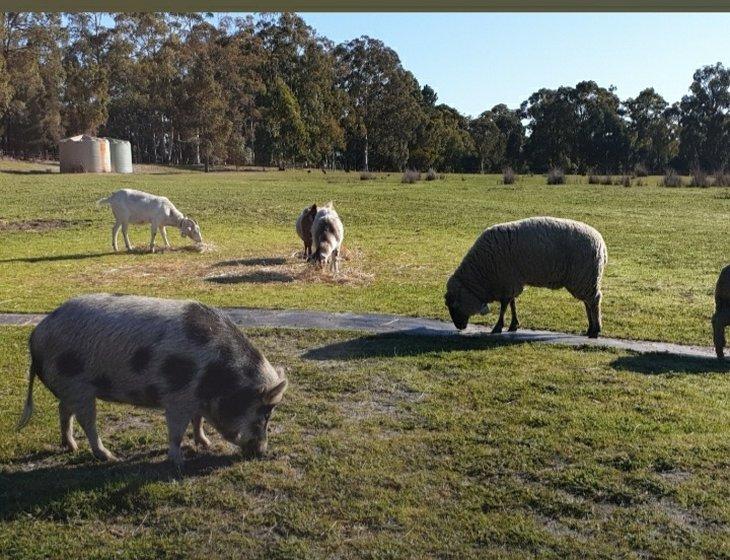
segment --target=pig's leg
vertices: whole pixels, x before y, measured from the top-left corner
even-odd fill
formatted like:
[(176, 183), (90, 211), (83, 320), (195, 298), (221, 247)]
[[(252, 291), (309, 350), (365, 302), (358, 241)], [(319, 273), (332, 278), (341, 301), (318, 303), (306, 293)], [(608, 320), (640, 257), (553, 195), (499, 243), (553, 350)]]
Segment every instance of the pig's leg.
[(95, 400), (93, 398), (86, 402), (75, 406), (74, 413), (79, 423), (87, 436), (92, 452), (96, 458), (102, 461), (112, 461), (116, 460), (113, 454), (105, 448), (98, 435), (96, 425), (96, 407)]
[(61, 402), (59, 402), (59, 411), (61, 435), (61, 446), (69, 450), (74, 452), (78, 450), (78, 446), (73, 435), (73, 414), (70, 409)]
[(203, 448), (209, 448), (211, 443), (205, 434), (203, 428), (203, 416), (198, 414), (194, 416), (192, 421), (193, 425), (193, 430), (194, 440), (197, 445)]
[(177, 409), (166, 409), (165, 412), (168, 430), (168, 438), (169, 442), (168, 457), (178, 468), (182, 466), (183, 462), (183, 457), (181, 448), (181, 444), (186, 430), (191, 420), (191, 414)]

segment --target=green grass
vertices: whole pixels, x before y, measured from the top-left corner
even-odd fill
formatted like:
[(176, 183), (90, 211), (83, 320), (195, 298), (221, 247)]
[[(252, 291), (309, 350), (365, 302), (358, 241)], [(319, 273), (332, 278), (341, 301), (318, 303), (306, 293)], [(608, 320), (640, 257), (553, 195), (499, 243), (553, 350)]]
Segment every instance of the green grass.
[[(720, 269), (727, 261), (729, 189), (669, 189), (656, 187), (657, 178), (644, 179), (650, 187), (587, 186), (585, 178), (570, 177), (567, 186), (546, 186), (544, 176), (522, 176), (516, 185), (501, 186), (501, 176), (449, 176), (444, 180), (403, 185), (397, 172), (371, 181), (359, 181), (359, 173), (307, 172), (175, 173), (123, 176), (0, 173), (0, 220), (13, 221), (41, 218), (70, 220), (70, 227), (39, 232), (0, 230), (0, 264), (4, 273), (0, 291), (0, 311), (48, 311), (76, 293), (100, 290), (196, 298), (215, 305), (386, 312), (447, 319), (443, 298), (445, 281), (481, 231), (491, 224), (540, 214), (581, 219), (603, 233), (610, 253), (604, 281), (604, 327), (605, 335), (709, 345), (713, 288)], [(181, 251), (159, 254), (110, 254), (111, 213), (107, 207), (97, 211), (93, 202), (120, 187), (133, 187), (168, 196), (182, 210), (200, 221), (204, 237), (216, 250), (200, 253)], [(345, 244), (353, 258), (343, 263), (340, 282), (321, 282), (290, 256), (301, 247), (293, 223), (303, 205), (334, 200), (346, 226)], [(587, 325), (582, 304), (563, 292), (528, 288), (518, 301), (522, 326), (581, 332)], [(148, 242), (148, 227), (132, 227), (132, 240), (140, 246)], [(206, 276), (230, 275), (228, 283), (209, 282)], [(174, 231), (169, 231), (173, 245), (188, 244)], [(287, 259), (283, 264), (259, 263), (256, 259)], [(494, 323), (494, 314), (475, 321)]]
[(0, 449), (0, 544), (3, 559), (82, 558), (574, 558), (727, 558), (730, 553), (730, 407), (730, 379), (716, 360), (686, 360), (526, 344), (506, 345), (484, 338), (420, 338), (312, 331), (258, 330), (250, 335), (274, 363), (286, 365), (291, 384), (285, 400), (272, 417), (269, 458), (242, 462), (214, 436), (214, 451), (199, 456), (190, 449), (183, 477), (165, 463), (165, 429), (161, 413), (102, 403), (99, 423), (104, 443), (123, 460), (113, 466), (96, 463), (82, 438), (76, 455), (60, 452), (55, 400), (41, 384), (36, 385), (36, 412), (29, 426), (18, 435), (12, 430), (25, 394), (27, 328), (4, 328), (0, 330), (0, 432), (7, 435)]

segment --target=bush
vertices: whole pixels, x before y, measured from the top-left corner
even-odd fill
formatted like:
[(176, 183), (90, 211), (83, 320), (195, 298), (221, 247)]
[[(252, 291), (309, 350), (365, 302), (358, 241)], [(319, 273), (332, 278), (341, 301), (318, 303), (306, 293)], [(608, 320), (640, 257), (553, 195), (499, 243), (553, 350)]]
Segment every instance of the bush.
[(435, 180), (440, 177), (439, 176), (436, 171), (432, 168), (429, 168), (429, 169), (425, 176), (425, 180), (427, 181), (431, 181)]
[(631, 177), (627, 175), (624, 175), (620, 180), (620, 184), (625, 187), (631, 187), (632, 185)]
[(714, 185), (720, 187), (730, 187), (730, 174), (726, 174), (723, 170), (715, 173), (714, 178)]
[(550, 185), (565, 184), (565, 175), (562, 169), (558, 168), (553, 168), (548, 171), (547, 177), (547, 184)]
[(503, 172), (503, 184), (508, 185), (514, 184), (517, 179), (517, 175), (511, 167), (507, 167)]
[(675, 170), (671, 169), (666, 172), (663, 178), (661, 184), (665, 187), (683, 187), (683, 182), (680, 176), (676, 172)]
[(710, 186), (710, 179), (708, 175), (703, 171), (699, 168), (697, 168), (692, 171), (690, 182), (688, 186), (695, 187), (705, 188)]
[(373, 180), (377, 178), (377, 177), (374, 173), (368, 172), (362, 172), (360, 175), (360, 180)]
[(614, 184), (612, 176), (608, 175), (606, 175), (600, 178), (600, 184), (603, 185), (610, 185)]
[(639, 163), (635, 165), (634, 170), (634, 175), (637, 177), (644, 177), (648, 176), (648, 170), (643, 164)]
[(413, 170), (406, 170), (403, 175), (401, 182), (403, 183), (407, 183), (411, 184), (421, 180), (421, 175), (419, 171)]
[(600, 184), (600, 178), (597, 176), (591, 173), (588, 177), (588, 184)]

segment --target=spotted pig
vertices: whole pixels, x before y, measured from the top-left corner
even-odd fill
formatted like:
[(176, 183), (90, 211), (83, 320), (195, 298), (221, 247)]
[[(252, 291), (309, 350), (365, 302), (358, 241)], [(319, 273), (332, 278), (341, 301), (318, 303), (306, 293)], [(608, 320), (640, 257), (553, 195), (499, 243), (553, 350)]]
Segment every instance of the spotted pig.
[(196, 302), (124, 295), (92, 294), (70, 299), (41, 321), (31, 334), (29, 344), (31, 358), (27, 398), (18, 429), (28, 423), (33, 410), (32, 393), (34, 377), (38, 377), (58, 399), (62, 446), (74, 451), (78, 448), (73, 435), (73, 418), (77, 419), (87, 436), (94, 455), (101, 460), (115, 460), (102, 443), (96, 429), (96, 399), (164, 410), (168, 428), (169, 459), (179, 466), (182, 462), (181, 443), (187, 427), (192, 422), (196, 445), (207, 447), (210, 443), (203, 430), (203, 420), (207, 421), (228, 441), (240, 447), (245, 455), (261, 455), (267, 450), (267, 427), (272, 411), (280, 402), (287, 387), (287, 380), (222, 312)]

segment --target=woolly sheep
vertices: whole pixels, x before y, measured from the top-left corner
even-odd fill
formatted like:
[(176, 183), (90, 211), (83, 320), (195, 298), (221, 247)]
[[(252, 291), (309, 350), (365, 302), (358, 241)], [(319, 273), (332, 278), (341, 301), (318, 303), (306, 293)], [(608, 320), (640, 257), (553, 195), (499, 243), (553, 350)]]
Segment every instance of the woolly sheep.
[(339, 252), (344, 236), (344, 228), (339, 216), (335, 210), (331, 201), (317, 210), (311, 229), (312, 238), (314, 247), (314, 252), (309, 258), (310, 262), (314, 262), (321, 266), (326, 263), (330, 263), (330, 268), (335, 272), (339, 272)]
[(726, 345), (725, 329), (730, 323), (730, 264), (721, 271), (716, 285), (715, 294), (715, 312), (712, 318), (714, 344), (718, 358), (724, 359), (724, 354), (723, 350)]
[(519, 325), (516, 311), (515, 298), (520, 295), (526, 285), (554, 289), (565, 288), (576, 298), (584, 302), (588, 318), (588, 337), (597, 338), (602, 326), (600, 305), (602, 296), (600, 287), (603, 270), (607, 261), (607, 249), (600, 233), (586, 224), (577, 221), (547, 217), (535, 217), (491, 226), (482, 233), (448, 281), (445, 301), (455, 326), (460, 330), (466, 328), (470, 315), (488, 310), (487, 303), (498, 300), (500, 304), (499, 318), (492, 331), (499, 334), (503, 329), (506, 306), (510, 305), (512, 316), (509, 331), (515, 332)]
[(114, 251), (118, 251), (117, 240), (120, 226), (127, 250), (133, 250), (127, 232), (129, 224), (150, 224), (151, 230), (150, 250), (154, 253), (155, 245), (155, 237), (158, 229), (162, 234), (166, 247), (170, 247), (165, 226), (172, 226), (180, 228), (181, 237), (188, 237), (199, 244), (203, 241), (199, 226), (196, 221), (185, 217), (167, 198), (132, 189), (122, 189), (114, 192), (108, 197), (100, 199), (96, 205), (109, 204), (115, 217), (115, 222), (112, 229), (112, 246)]
[(311, 229), (317, 212), (317, 204), (312, 205), (304, 208), (296, 220), (296, 230), (298, 235), (303, 242), (304, 246), (303, 258), (306, 259), (312, 254), (312, 233)]

